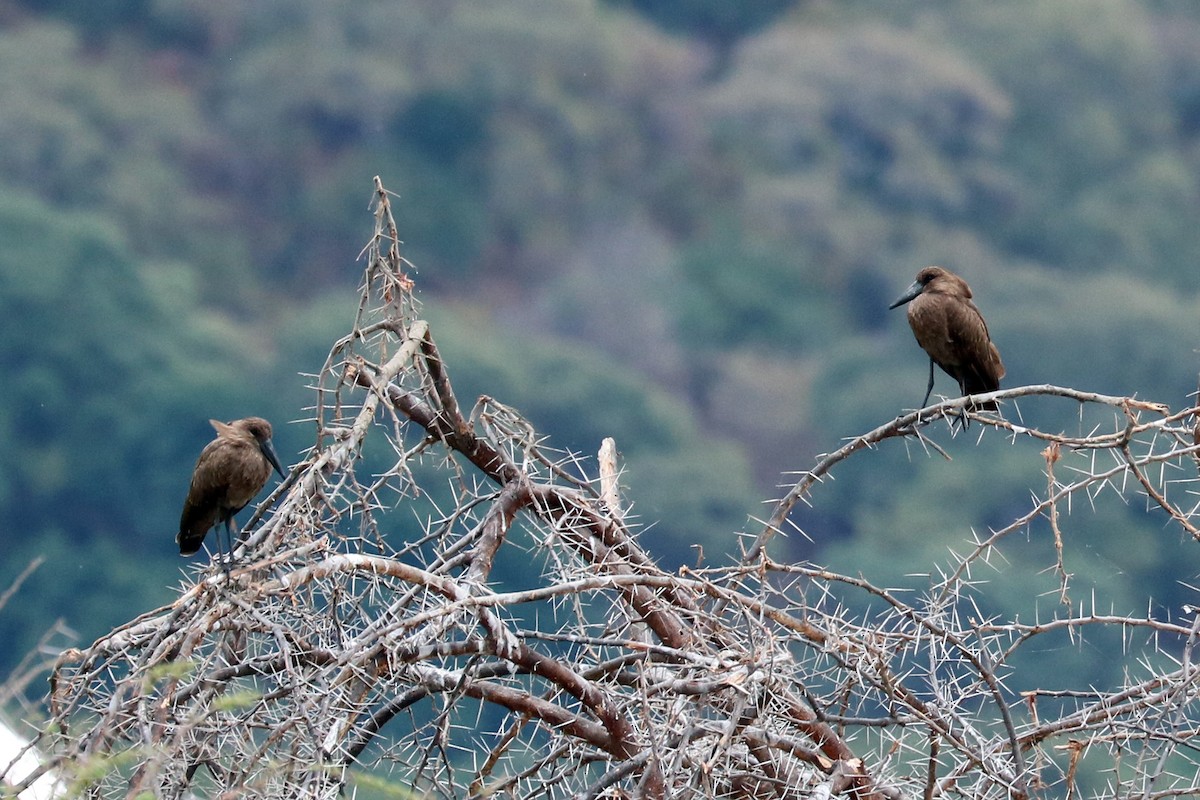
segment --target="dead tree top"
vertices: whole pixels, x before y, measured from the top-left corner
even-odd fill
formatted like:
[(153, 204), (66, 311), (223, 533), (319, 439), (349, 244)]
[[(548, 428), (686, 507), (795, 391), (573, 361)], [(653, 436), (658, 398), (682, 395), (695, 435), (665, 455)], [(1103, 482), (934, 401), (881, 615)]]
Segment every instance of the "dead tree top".
[[(1197, 539), (1197, 510), (1168, 500), (1161, 475), (1164, 465), (1194, 470), (1193, 409), (1173, 414), (1161, 406), (1049, 386), (1012, 388), (987, 396), (1000, 402), (1036, 393), (1109, 408), (1119, 424), (1114, 433), (1070, 439), (969, 409), (978, 433), (1045, 440), (1046, 490), (1011, 526), (985, 534), (919, 598), (903, 598), (861, 578), (771, 558), (771, 541), (793, 529), (793, 510), (838, 463), (895, 438), (939, 450), (931, 426), (962, 408), (955, 399), (897, 418), (818, 460), (745, 537), (740, 557), (710, 568), (668, 574), (643, 550), (620, 505), (619, 470), (611, 447), (600, 459), (606, 480), (595, 479), (591, 461), (553, 450), (518, 412), (487, 396), (465, 407), (413, 294), (413, 269), (403, 259), (386, 189), (376, 179), (374, 236), (366, 248), (361, 304), (351, 327), (314, 379), (315, 446), (251, 520), (233, 573), (200, 568), (172, 604), (131, 621), (86, 648), (63, 653), (52, 676), (49, 726), (34, 744), (47, 755), (44, 767), (88, 797), (219, 795), (229, 789), (257, 797), (334, 797), (355, 781), (375, 779), (427, 798), (596, 798), (1023, 797), (1068, 795), (1087, 748), (1121, 759), (1111, 785), (1176, 792), (1200, 790), (1188, 738), (1196, 729), (1195, 623), (1151, 616), (1106, 618), (1069, 601), (1036, 625), (976, 617), (967, 591), (973, 569), (1078, 493), (1140, 490)], [(1125, 686), (1020, 696), (1005, 688), (1006, 663), (1054, 627), (1139, 629), (1175, 657), (1167, 666), (1131, 666)], [(539, 578), (517, 588), (497, 583), (496, 565), (506, 560), (534, 566)], [(1055, 471), (1060, 449), (1106, 456), (1064, 479)], [(870, 615), (853, 614), (838, 600), (849, 592), (872, 598)]]

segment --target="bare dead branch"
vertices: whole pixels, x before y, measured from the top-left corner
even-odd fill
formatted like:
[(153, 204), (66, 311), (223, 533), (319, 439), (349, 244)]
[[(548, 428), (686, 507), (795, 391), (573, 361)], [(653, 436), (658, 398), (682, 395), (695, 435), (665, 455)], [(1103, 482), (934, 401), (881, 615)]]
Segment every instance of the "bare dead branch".
[[(1113, 417), (1112, 429), (1071, 436), (968, 411), (980, 434), (1044, 443), (1045, 456), (1031, 459), (1036, 494), (1008, 525), (982, 533), (945, 563), (931, 566), (925, 591), (905, 595), (857, 576), (768, 555), (796, 508), (846, 459), (864, 457), (888, 439), (916, 441), (923, 453), (949, 456), (936, 421), (957, 417), (967, 402), (958, 398), (905, 414), (825, 454), (788, 489), (738, 560), (673, 574), (659, 568), (621, 512), (620, 465), (606, 440), (597, 466), (551, 449), (519, 412), (489, 397), (463, 404), (419, 305), (383, 184), (375, 180), (375, 233), (364, 251), (363, 292), (349, 333), (336, 342), (314, 382), (314, 447), (254, 518), (231, 573), (199, 568), (173, 601), (56, 660), (48, 702), (50, 721), (35, 743), (52, 770), (88, 797), (219, 795), (334, 798), (366, 768), (417, 797), (674, 798), (1023, 798), (1081, 794), (1089, 752), (1104, 752), (1116, 766), (1105, 777), (1114, 796), (1168, 797), (1198, 792), (1196, 620), (1098, 613), (1071, 604), (1070, 527), (1060, 513), (1074, 499), (1137, 492), (1192, 538), (1200, 522), (1165, 475), (1196, 459), (1195, 408), (1174, 412), (1161, 404), (1046, 385), (1010, 388), (973, 399), (1057, 398)], [(1023, 622), (992, 612), (972, 570), (1003, 560), (1009, 542), (1042, 516), (1050, 521), (1060, 600), (1046, 618)], [(1112, 630), (1144, 633), (1148, 646), (1129, 649), (1122, 685), (1013, 689), (1013, 663), (1065, 631), (1076, 641)], [(1068, 454), (1087, 467), (1063, 467)], [(364, 458), (390, 462), (368, 470)], [(531, 571), (513, 578), (513, 562)]]

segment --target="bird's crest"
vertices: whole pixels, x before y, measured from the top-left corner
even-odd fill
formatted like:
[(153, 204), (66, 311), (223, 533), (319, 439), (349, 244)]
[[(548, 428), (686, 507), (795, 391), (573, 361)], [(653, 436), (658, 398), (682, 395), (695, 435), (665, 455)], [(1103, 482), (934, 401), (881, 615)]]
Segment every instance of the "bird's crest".
[(214, 419), (210, 419), (209, 422), (211, 426), (215, 429), (219, 437), (233, 437), (237, 435), (236, 429), (230, 424)]

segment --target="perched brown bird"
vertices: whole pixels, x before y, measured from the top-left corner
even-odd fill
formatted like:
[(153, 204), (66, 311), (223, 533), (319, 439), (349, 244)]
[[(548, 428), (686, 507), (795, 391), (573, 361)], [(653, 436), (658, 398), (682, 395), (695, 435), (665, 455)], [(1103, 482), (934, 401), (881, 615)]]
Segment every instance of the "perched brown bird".
[[(262, 490), (273, 468), (283, 477), (284, 473), (272, 445), (272, 429), (270, 423), (256, 416), (225, 423), (210, 419), (218, 436), (204, 448), (196, 464), (182, 512), (177, 541), (181, 555), (189, 556), (198, 551), (208, 531), (217, 524), (223, 523), (229, 545), (229, 554), (232, 561), (233, 517)], [(218, 529), (217, 542), (220, 551), (220, 533)]]
[[(1005, 371), (999, 352), (991, 340), (987, 326), (979, 310), (972, 301), (972, 291), (962, 278), (940, 267), (930, 266), (919, 271), (914, 282), (889, 308), (893, 309), (908, 302), (907, 317), (917, 342), (930, 355), (930, 370), (927, 391), (922, 407), (927, 404), (934, 385), (934, 363), (956, 380), (962, 393), (968, 395), (996, 391)], [(993, 400), (973, 406), (980, 409), (997, 410), (997, 404)]]

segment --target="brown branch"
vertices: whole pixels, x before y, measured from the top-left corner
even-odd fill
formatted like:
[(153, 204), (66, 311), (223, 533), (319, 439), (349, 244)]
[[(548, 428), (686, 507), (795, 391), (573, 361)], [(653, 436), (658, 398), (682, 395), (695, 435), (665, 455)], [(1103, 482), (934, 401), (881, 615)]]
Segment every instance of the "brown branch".
[(470, 567), (463, 579), (466, 583), (483, 584), (491, 571), (495, 557), (517, 513), (532, 502), (532, 495), (527, 486), (520, 482), (512, 482), (505, 486), (481, 525), (481, 534), (470, 556)]
[(547, 728), (561, 731), (617, 758), (630, 758), (629, 742), (613, 736), (603, 725), (586, 721), (576, 714), (554, 703), (538, 699), (523, 691), (464, 676), (458, 676), (438, 671), (425, 670), (417, 673), (419, 681), (431, 692), (459, 691), (468, 696), (487, 701), (517, 714), (540, 720)]
[(1121, 451), (1131, 471), (1148, 495), (1182, 527), (1195, 541), (1200, 541), (1200, 528), (1192, 524), (1186, 514), (1175, 508), (1144, 474), (1140, 468), (1139, 461), (1130, 451), (1128, 443), (1121, 445)]

